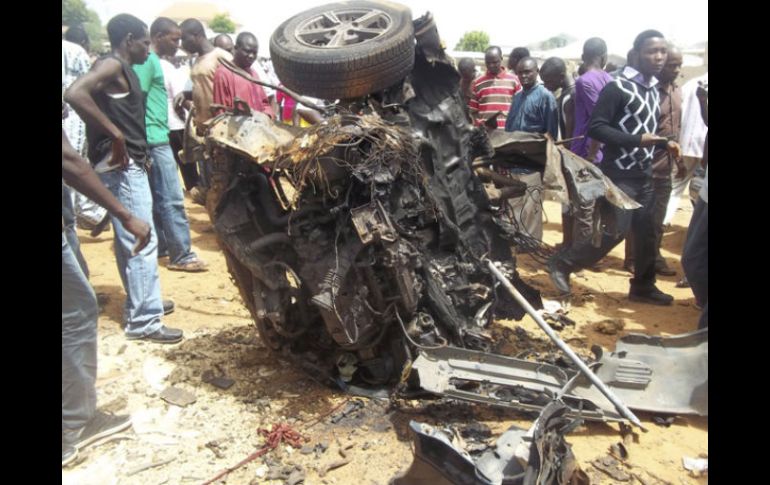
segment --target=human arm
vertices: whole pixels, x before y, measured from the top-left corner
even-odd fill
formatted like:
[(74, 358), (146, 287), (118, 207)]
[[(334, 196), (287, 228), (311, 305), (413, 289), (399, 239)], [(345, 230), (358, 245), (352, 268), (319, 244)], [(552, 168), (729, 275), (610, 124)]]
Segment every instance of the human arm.
[(695, 93), (699, 103), (701, 115), (704, 122), (708, 127), (708, 83), (700, 82), (698, 86)]
[(564, 104), (563, 109), (563, 113), (565, 124), (565, 133), (563, 138), (569, 138), (574, 131), (575, 109), (575, 98), (573, 94)]
[(130, 233), (136, 237), (137, 241), (133, 251), (134, 255), (142, 250), (150, 241), (151, 234), (150, 225), (132, 215), (113, 195), (101, 182), (96, 174), (87, 161), (82, 158), (72, 147), (63, 130), (62, 131), (62, 177), (68, 185), (103, 207), (112, 215), (116, 217)]
[(477, 87), (474, 81), (471, 86), (471, 95), (469, 99), (468, 106), (468, 111), (472, 121), (473, 125), (479, 126), (483, 120), (478, 120), (479, 109), (480, 105), (479, 104)]
[[(234, 97), (232, 91), (229, 80), (228, 72), (224, 67), (219, 66), (215, 73), (213, 87), (213, 103), (229, 107), (233, 106)], [(217, 115), (221, 114), (224, 110), (223, 108), (218, 108), (215, 114)]]
[(603, 143), (627, 148), (657, 146), (665, 146), (668, 140), (664, 137), (649, 133), (637, 134), (626, 133), (615, 127), (613, 121), (616, 113), (623, 108), (624, 102), (621, 90), (616, 84), (610, 83), (602, 90), (592, 113), (589, 124), (588, 136)]
[(544, 114), (544, 126), (546, 133), (550, 134), (550, 135), (554, 141), (558, 139), (559, 122), (558, 113), (558, 105), (556, 100), (550, 92), (547, 92), (545, 97)]
[[(303, 119), (309, 123), (314, 125), (322, 122), (323, 118), (320, 113), (314, 110), (304, 107), (298, 103), (295, 108), (295, 114)], [(299, 121), (298, 119), (295, 125), (299, 126)]]
[(123, 77), (121, 65), (116, 59), (108, 58), (95, 64), (92, 70), (80, 77), (65, 91), (64, 99), (78, 114), (87, 124), (107, 135), (112, 141), (112, 158), (109, 164), (114, 165), (118, 164), (123, 168), (128, 167), (128, 156), (124, 135), (119, 129), (101, 110), (93, 97), (95, 93), (104, 92), (108, 85), (115, 83), (121, 84)]

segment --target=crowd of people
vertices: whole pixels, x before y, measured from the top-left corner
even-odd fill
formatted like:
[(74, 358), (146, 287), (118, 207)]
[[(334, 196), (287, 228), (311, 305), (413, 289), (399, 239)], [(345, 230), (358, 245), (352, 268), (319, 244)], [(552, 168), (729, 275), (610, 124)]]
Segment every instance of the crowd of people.
[[(582, 63), (573, 76), (562, 59), (553, 57), (545, 60), (540, 67), (526, 48), (517, 47), (509, 55), (508, 69), (504, 68), (501, 48), (492, 45), (485, 52), (486, 73), (476, 76), (473, 60), (465, 57), (457, 62), (461, 77), (461, 93), (466, 101), (468, 117), (477, 126), (547, 135), (555, 141), (567, 143), (571, 151), (598, 166), (603, 174), (641, 206), (634, 210), (623, 210), (600, 200), (563, 207), (563, 239), (560, 250), (548, 260), (548, 271), (555, 288), (565, 297), (571, 294), (570, 274), (597, 265), (616, 245), (625, 240), (624, 268), (633, 274), (628, 295), (630, 301), (669, 306), (674, 298), (659, 290), (656, 284), (656, 275), (672, 276), (676, 273), (662, 256), (660, 250), (665, 225), (669, 223), (685, 187), (698, 167), (705, 169), (682, 259), (685, 276), (678, 285), (692, 287), (698, 305), (703, 309), (700, 326), (705, 327), (708, 321), (707, 166), (708, 74), (689, 81), (682, 87), (678, 86), (683, 60), (681, 51), (656, 30), (647, 30), (637, 35), (625, 66), (610, 71), (607, 66), (607, 45), (600, 37), (588, 39), (583, 46)], [(538, 170), (528, 168), (507, 168), (508, 176), (536, 185), (540, 183)], [(526, 210), (516, 216), (526, 220)]]
[[(222, 111), (237, 109), (240, 102), (280, 123), (300, 124), (318, 122), (318, 114), (294, 103), (291, 98), (237, 75), (231, 65), (257, 79), (280, 85), (269, 63), (258, 57), (259, 47), (255, 34), (241, 31), (234, 40), (224, 33), (209, 39), (201, 21), (191, 18), (179, 23), (161, 16), (149, 26), (133, 15), (120, 14), (109, 20), (107, 27), (111, 51), (97, 59), (90, 56), (89, 39), (81, 27), (68, 28), (62, 47), (62, 466), (72, 462), (81, 448), (130, 426), (130, 417), (105, 414), (96, 407), (96, 334), (99, 303), (89, 280), (88, 265), (80, 250), (76, 227), (89, 229), (94, 237), (112, 226), (116, 262), (126, 296), (123, 318), (126, 339), (165, 344), (181, 342), (183, 331), (165, 326), (162, 317), (174, 311), (174, 302), (162, 298), (159, 261), (170, 271), (206, 272), (208, 266), (193, 250), (183, 191), (199, 204), (206, 205), (206, 192), (216, 175), (198, 152), (184, 153), (184, 136), (202, 141), (208, 121)], [(562, 294), (570, 293), (569, 274), (595, 264), (625, 238), (627, 242), (626, 266), (633, 269), (629, 300), (670, 305), (672, 298), (655, 287), (656, 275), (673, 273), (659, 252), (663, 228), (697, 167), (707, 165), (707, 147), (703, 146), (707, 123), (707, 76), (680, 87), (676, 84), (683, 57), (659, 32), (651, 30), (638, 34), (625, 66), (612, 73), (606, 71), (607, 47), (599, 37), (586, 41), (578, 77), (571, 75), (564, 60), (552, 57), (539, 65), (526, 48), (514, 48), (505, 67), (500, 47), (490, 47), (485, 54), (486, 72), (478, 77), (472, 59), (459, 59), (460, 93), (466, 101), (468, 118), (476, 127), (547, 134), (555, 140), (572, 139), (570, 150), (599, 166), (614, 183), (643, 206), (633, 211), (613, 209), (613, 226), (603, 228), (600, 240), (592, 237), (595, 218), (603, 203), (564, 208), (562, 249), (547, 264), (553, 283)], [(708, 292), (707, 241), (708, 207), (706, 170), (681, 262), (703, 314), (700, 326), (707, 326)], [(540, 177), (528, 170), (510, 176)], [(188, 55), (178, 56), (179, 46)]]

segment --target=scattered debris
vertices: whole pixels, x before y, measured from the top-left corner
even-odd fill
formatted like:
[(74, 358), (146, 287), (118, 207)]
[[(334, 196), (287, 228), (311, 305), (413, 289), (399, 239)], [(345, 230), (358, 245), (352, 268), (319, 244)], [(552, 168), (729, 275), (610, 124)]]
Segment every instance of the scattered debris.
[(192, 393), (179, 388), (171, 386), (166, 388), (160, 395), (160, 398), (169, 403), (175, 405), (182, 407), (185, 407), (197, 401), (196, 396)]
[(126, 472), (126, 476), (132, 476), (148, 469), (162, 466), (172, 462), (176, 460), (176, 456), (168, 459), (155, 462), (146, 463), (132, 468)]
[(608, 335), (615, 335), (619, 332), (625, 328), (625, 321), (622, 319), (606, 319), (598, 322), (594, 325), (594, 329), (599, 332)]
[(364, 402), (358, 399), (354, 399), (349, 401), (343, 410), (337, 414), (333, 415), (330, 419), (331, 424), (337, 424), (345, 418), (364, 408), (365, 406)]
[(622, 482), (626, 482), (631, 480), (631, 474), (625, 470), (620, 461), (610, 456), (606, 456), (604, 457), (595, 459), (591, 463), (594, 467), (603, 472), (615, 480)]
[(610, 446), (610, 454), (614, 457), (623, 461), (627, 460), (629, 455), (626, 446), (621, 442), (616, 443)]
[(588, 485), (588, 477), (579, 467), (570, 446), (564, 439), (564, 435), (570, 432), (583, 421), (567, 418), (568, 407), (557, 399), (545, 407), (529, 431), (514, 426), (500, 436), (495, 444), (475, 461), (466, 449), (457, 446), (446, 432), (424, 423), (410, 422), (410, 428), (413, 437), (415, 458), (409, 469), (391, 482), (395, 485), (410, 485), (416, 483), (518, 483), (525, 475), (536, 480), (530, 483), (544, 484), (557, 483), (568, 483), (578, 485)]
[(227, 377), (223, 375), (215, 376), (214, 371), (209, 369), (203, 372), (201, 376), (201, 380), (216, 387), (220, 389), (226, 390), (230, 388), (235, 382), (234, 380)]
[(286, 481), (286, 485), (297, 485), (304, 482), (305, 474), (303, 470), (299, 469), (295, 469), (289, 476)]
[(682, 459), (684, 468), (693, 474), (693, 476), (698, 477), (708, 472), (708, 458), (693, 458), (685, 456)]
[(347, 459), (338, 460), (331, 463), (327, 465), (319, 471), (319, 477), (325, 477), (328, 472), (346, 465), (350, 463), (352, 459), (346, 458)]
[(654, 423), (659, 426), (668, 428), (672, 425), (675, 419), (675, 416), (662, 417), (660, 416), (654, 416), (653, 419)]
[(224, 454), (222, 452), (222, 448), (218, 442), (219, 441), (210, 441), (205, 444), (205, 447), (212, 451), (216, 457), (217, 458), (219, 459), (224, 458)]

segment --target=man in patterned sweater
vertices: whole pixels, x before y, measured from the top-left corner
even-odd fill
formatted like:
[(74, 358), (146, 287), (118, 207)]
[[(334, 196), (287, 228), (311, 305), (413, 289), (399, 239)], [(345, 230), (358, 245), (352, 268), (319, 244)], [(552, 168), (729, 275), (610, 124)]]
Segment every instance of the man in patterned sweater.
[(678, 152), (680, 146), (656, 134), (660, 115), (659, 93), (655, 76), (663, 69), (667, 56), (667, 44), (661, 32), (647, 29), (635, 38), (633, 50), (639, 55), (635, 68), (627, 66), (618, 77), (606, 85), (600, 95), (590, 121), (588, 135), (605, 144), (604, 157), (600, 165), (603, 172), (622, 190), (643, 206), (630, 212), (611, 206), (614, 227), (604, 226), (600, 244), (597, 248), (588, 241), (576, 243), (565, 251), (554, 256), (548, 263), (548, 269), (552, 282), (562, 294), (570, 294), (569, 274), (595, 264), (621, 242), (629, 227), (633, 228), (635, 240), (635, 261), (634, 276), (630, 282), (629, 300), (660, 305), (670, 305), (673, 300), (671, 296), (660, 291), (655, 285), (655, 234), (652, 217), (654, 197), (652, 177), (652, 160), (656, 147)]
[(496, 123), (496, 129), (504, 129), (508, 111), (514, 95), (522, 89), (518, 78), (513, 74), (507, 71), (502, 65), (502, 52), (498, 46), (490, 46), (485, 53), (486, 73), (478, 78), (473, 82), (472, 95), (468, 104), (470, 115), (474, 125), (479, 126), (487, 122), (490, 118), (497, 116)]

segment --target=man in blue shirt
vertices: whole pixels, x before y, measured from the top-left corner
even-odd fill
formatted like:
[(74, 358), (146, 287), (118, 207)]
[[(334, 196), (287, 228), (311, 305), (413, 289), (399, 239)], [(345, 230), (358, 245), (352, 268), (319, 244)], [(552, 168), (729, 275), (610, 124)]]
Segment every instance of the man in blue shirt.
[[(556, 99), (543, 85), (537, 83), (538, 69), (536, 61), (530, 57), (524, 57), (517, 64), (516, 71), (523, 88), (514, 95), (505, 124), (505, 132), (517, 131), (542, 134), (548, 133), (556, 141), (558, 134), (558, 109)], [(528, 185), (527, 195), (507, 200), (508, 211), (515, 223), (524, 233), (537, 240), (542, 241), (543, 230), (542, 223), (542, 172), (528, 167), (518, 166), (506, 170), (506, 175)]]
[(520, 131), (543, 134), (548, 133), (555, 141), (558, 136), (558, 106), (553, 94), (542, 85), (537, 83), (537, 79), (539, 71), (536, 61), (530, 57), (525, 57), (519, 61), (516, 73), (524, 88), (514, 96), (505, 126), (505, 131)]

